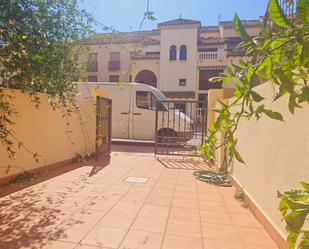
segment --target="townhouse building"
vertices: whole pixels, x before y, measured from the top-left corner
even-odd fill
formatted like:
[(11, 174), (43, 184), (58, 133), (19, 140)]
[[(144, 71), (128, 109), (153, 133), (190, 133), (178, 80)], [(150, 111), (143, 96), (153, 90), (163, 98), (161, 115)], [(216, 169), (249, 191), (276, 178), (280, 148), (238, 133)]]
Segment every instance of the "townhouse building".
[[(241, 38), (235, 33), (232, 21), (225, 21), (219, 22), (217, 26), (203, 26), (200, 21), (179, 18), (157, 24), (157, 29), (148, 31), (107, 34), (98, 35), (91, 39), (83, 41), (83, 44), (89, 48), (90, 52), (88, 56), (87, 77), (87, 81), (116, 82), (138, 82), (148, 84), (161, 90), (168, 99), (175, 100), (205, 100), (209, 89), (222, 87), (217, 83), (210, 83), (209, 79), (224, 71), (229, 64), (236, 63), (240, 58), (247, 59), (243, 50), (237, 48), (237, 45), (241, 42)], [(261, 24), (261, 20), (244, 20), (243, 23), (249, 35), (254, 36), (258, 35)], [(181, 104), (176, 108), (182, 109), (185, 113), (186, 104)], [(83, 59), (76, 56), (76, 61)]]

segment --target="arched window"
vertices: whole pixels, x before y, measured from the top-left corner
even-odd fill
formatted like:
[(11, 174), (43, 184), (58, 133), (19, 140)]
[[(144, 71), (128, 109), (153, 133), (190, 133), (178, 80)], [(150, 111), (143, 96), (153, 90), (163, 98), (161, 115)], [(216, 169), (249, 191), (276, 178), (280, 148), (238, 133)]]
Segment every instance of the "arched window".
[(187, 47), (184, 45), (183, 44), (180, 48), (180, 60), (187, 60)]
[(177, 59), (177, 55), (176, 46), (174, 45), (173, 44), (170, 48), (170, 60), (172, 61)]

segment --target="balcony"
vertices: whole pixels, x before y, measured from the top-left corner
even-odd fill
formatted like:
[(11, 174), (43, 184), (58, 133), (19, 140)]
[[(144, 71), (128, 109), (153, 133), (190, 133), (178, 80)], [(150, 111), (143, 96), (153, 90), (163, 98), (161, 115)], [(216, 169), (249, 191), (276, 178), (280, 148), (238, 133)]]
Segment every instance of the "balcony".
[(223, 59), (223, 55), (221, 53), (215, 52), (199, 52), (199, 60), (203, 61), (206, 60), (221, 60)]
[(98, 72), (98, 62), (96, 61), (90, 61), (92, 62), (88, 62), (87, 67), (87, 72)]
[(120, 60), (111, 60), (109, 61), (108, 62), (108, 70), (111, 71), (119, 71), (120, 69)]
[(159, 60), (160, 58), (160, 53), (152, 53), (144, 54), (136, 53), (132, 53), (131, 55), (131, 59), (134, 60)]
[(238, 57), (238, 56), (242, 57), (246, 55), (246, 51), (245, 50), (233, 49), (234, 50), (229, 50), (227, 53), (227, 57)]

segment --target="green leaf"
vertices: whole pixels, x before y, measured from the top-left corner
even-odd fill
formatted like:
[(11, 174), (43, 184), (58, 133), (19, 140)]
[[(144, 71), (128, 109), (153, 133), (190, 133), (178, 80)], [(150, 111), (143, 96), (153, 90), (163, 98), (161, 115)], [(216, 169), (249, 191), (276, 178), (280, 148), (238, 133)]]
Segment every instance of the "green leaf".
[(8, 174), (11, 168), (11, 165), (7, 165), (6, 170), (6, 174)]
[(268, 6), (268, 11), (271, 21), (272, 21), (277, 25), (281, 27), (286, 27), (291, 26), (289, 22), (283, 12), (278, 2), (278, 0), (270, 0)]
[(241, 22), (241, 21), (237, 13), (235, 13), (234, 18), (234, 28), (237, 34), (241, 36), (243, 39), (248, 40), (250, 39), (250, 36), (249, 36)]
[(301, 106), (300, 106), (296, 103), (296, 99), (295, 95), (293, 95), (291, 94), (289, 98), (288, 106), (291, 113), (294, 114), (294, 111), (295, 107), (301, 108)]
[(300, 182), (300, 183), (306, 191), (309, 191), (309, 183), (304, 182)]
[(309, 249), (309, 239), (307, 238), (302, 238), (301, 242), (299, 244), (298, 249)]
[(263, 111), (266, 115), (272, 119), (276, 120), (283, 121), (283, 117), (279, 112), (275, 112), (271, 110), (265, 109)]
[(296, 13), (297, 17), (305, 23), (308, 23), (309, 21), (309, 4), (308, 0), (298, 0), (296, 9)]
[(301, 201), (296, 201), (291, 199), (293, 198), (289, 197), (289, 199), (286, 199), (286, 202), (289, 208), (289, 209), (294, 211), (295, 210), (308, 209), (308, 204)]
[(294, 249), (295, 248), (295, 244), (297, 240), (298, 236), (298, 233), (291, 233), (293, 232), (289, 233), (288, 238), (287, 236), (287, 241), (290, 249)]
[(245, 164), (245, 163), (238, 151), (235, 149), (234, 150), (234, 155), (237, 160), (238, 161), (244, 164)]
[(309, 105), (309, 87), (307, 86), (306, 86), (302, 88), (302, 93), (300, 94), (298, 102), (300, 103), (307, 102)]
[(286, 94), (287, 93), (286, 89), (281, 86), (279, 87), (279, 91), (274, 95), (273, 100), (274, 101), (278, 100), (280, 98)]
[(282, 70), (283, 69), (277, 69), (276, 72), (276, 74), (280, 80), (281, 84), (281, 86), (287, 90), (290, 94), (294, 94), (294, 82), (286, 75), (285, 74)]
[(286, 215), (284, 218), (285, 219), (287, 224), (288, 224), (289, 228), (292, 232), (296, 232), (300, 229), (301, 229), (304, 224), (307, 214), (308, 216), (309, 209), (298, 209)]
[(294, 95), (290, 95), (288, 105), (289, 109), (292, 114), (294, 114), (295, 104), (296, 103), (295, 100), (295, 96)]
[(212, 83), (221, 82), (223, 81), (223, 77), (213, 77), (208, 80)]
[(260, 102), (265, 99), (265, 98), (261, 96), (261, 95), (254, 91), (251, 91), (251, 95), (254, 101), (256, 102)]
[(301, 50), (299, 54), (298, 52), (299, 56), (299, 58), (301, 65), (302, 63), (304, 67), (308, 67), (309, 61), (309, 47), (304, 44), (303, 45), (299, 45), (301, 46)]

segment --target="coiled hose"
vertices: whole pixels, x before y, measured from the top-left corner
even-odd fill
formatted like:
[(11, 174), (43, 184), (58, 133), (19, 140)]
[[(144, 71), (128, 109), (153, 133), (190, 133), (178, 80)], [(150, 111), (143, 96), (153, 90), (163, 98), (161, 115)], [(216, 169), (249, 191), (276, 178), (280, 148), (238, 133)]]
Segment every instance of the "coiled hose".
[(219, 186), (226, 187), (232, 187), (231, 181), (230, 180), (227, 173), (218, 173), (213, 171), (207, 170), (198, 170), (200, 171), (196, 171), (192, 174), (194, 175), (196, 179), (212, 184)]

